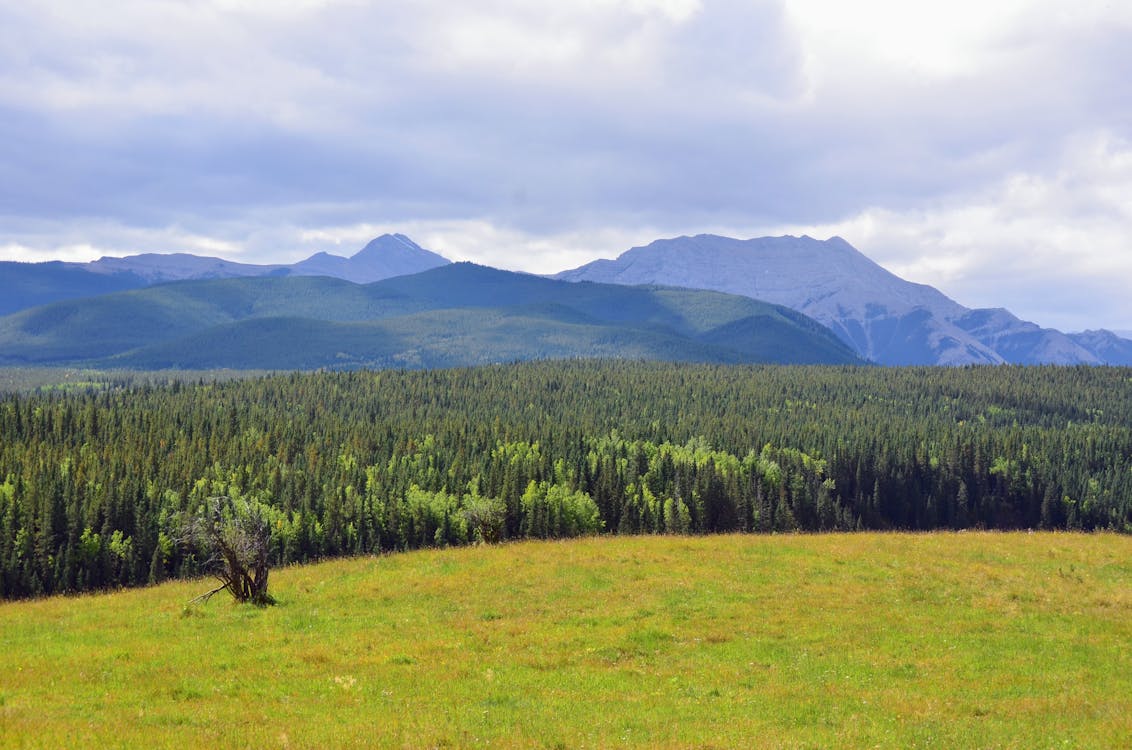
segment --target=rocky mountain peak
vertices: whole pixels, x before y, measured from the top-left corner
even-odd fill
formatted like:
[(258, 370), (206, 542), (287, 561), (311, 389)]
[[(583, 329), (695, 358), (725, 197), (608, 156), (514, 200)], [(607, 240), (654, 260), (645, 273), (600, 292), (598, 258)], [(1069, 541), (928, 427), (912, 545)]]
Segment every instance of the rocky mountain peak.
[(1119, 363), (1110, 358), (1123, 349), (1107, 345), (1108, 357), (1091, 349), (1088, 342), (1101, 340), (1073, 337), (1020, 320), (1006, 310), (971, 310), (930, 286), (910, 282), (881, 267), (839, 236), (822, 241), (806, 236), (764, 237), (744, 240), (710, 235), (665, 239), (632, 249), (613, 260), (600, 260), (560, 274), (555, 278), (627, 284), (659, 284), (730, 292), (790, 307), (825, 324), (862, 356), (884, 365), (950, 365), (1014, 363)]

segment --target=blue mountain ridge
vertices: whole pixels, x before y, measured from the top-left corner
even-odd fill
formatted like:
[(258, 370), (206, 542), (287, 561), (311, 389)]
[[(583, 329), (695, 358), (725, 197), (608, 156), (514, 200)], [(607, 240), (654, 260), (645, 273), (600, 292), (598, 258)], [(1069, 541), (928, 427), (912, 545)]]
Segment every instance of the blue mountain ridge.
[[(707, 235), (666, 239), (633, 249), (612, 260), (599, 260), (552, 277), (564, 281), (588, 280), (625, 285), (651, 284), (719, 291), (774, 303), (805, 314), (828, 327), (862, 358), (888, 365), (1045, 364), (1103, 364), (1132, 365), (1132, 340), (1104, 329), (1067, 334), (1019, 319), (1004, 309), (968, 309), (929, 286), (908, 282), (882, 268), (839, 237), (821, 241), (806, 237), (768, 237), (744, 240)], [(421, 247), (403, 234), (386, 234), (374, 239), (350, 258), (320, 252), (300, 262), (284, 265), (254, 265), (184, 254), (150, 254), (101, 259), (87, 264), (0, 262), (0, 316), (40, 305), (183, 280), (323, 276), (364, 283), (407, 276), (450, 264), (447, 259)], [(459, 290), (449, 290), (441, 295), (451, 304)]]
[(795, 311), (738, 296), (700, 290), (570, 283), (460, 262), (364, 285), (330, 277), (266, 276), (175, 282), (92, 298), (59, 302), (0, 317), (0, 365), (60, 365), (146, 369), (182, 368), (289, 369), (376, 367), (442, 367), (549, 358), (617, 358), (726, 363), (809, 363), (850, 364), (863, 362), (829, 330)]

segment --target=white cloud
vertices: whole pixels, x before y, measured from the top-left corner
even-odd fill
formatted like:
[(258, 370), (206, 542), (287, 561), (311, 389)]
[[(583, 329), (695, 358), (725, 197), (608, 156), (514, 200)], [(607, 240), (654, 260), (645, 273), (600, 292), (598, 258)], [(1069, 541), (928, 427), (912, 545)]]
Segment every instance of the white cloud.
[(870, 257), (904, 278), (938, 287), (962, 303), (974, 307), (1006, 307), (1020, 316), (1046, 326), (1072, 330), (1102, 326), (1127, 328), (1132, 319), (1132, 303), (1125, 292), (1132, 275), (1132, 201), (1132, 144), (1105, 131), (1072, 139), (1063, 152), (1056, 168), (1047, 173), (1013, 173), (994, 185), (972, 193), (959, 193), (913, 211), (896, 211), (874, 206), (844, 221), (820, 225), (785, 226), (779, 231), (843, 236)]
[(9, 242), (0, 246), (0, 260), (20, 262), (42, 262), (55, 260), (69, 262), (86, 262), (97, 258), (104, 254), (97, 248), (89, 244), (60, 244), (49, 248), (39, 247), (31, 247), (15, 242)]
[(48, 226), (38, 222), (26, 222), (21, 228), (6, 232), (12, 238), (0, 247), (0, 259), (27, 262), (58, 260), (73, 262), (88, 262), (104, 256), (114, 257), (135, 254), (185, 252), (209, 256), (220, 256), (233, 260), (245, 260), (246, 249), (241, 243), (219, 236), (198, 233), (176, 226), (153, 229), (141, 228), (103, 220), (75, 221), (65, 226)]
[[(883, 0), (592, 0), (539, 4), (519, 0), (384, 2), (345, 0), (118, 0), (111, 11), (81, 0), (0, 5), (0, 258), (187, 250), (265, 261), (295, 260), (318, 250), (353, 250), (380, 231), (401, 231), (449, 256), (540, 273), (554, 271), (664, 236), (711, 231), (743, 237), (796, 228), (818, 236), (837, 232), (893, 269), (941, 287), (966, 304), (1004, 304), (1046, 324), (1094, 315), (1103, 324), (1132, 326), (1110, 290), (1128, 274), (1128, 142), (1132, 137), (1132, 98), (1125, 94), (1132, 57), (1132, 4), (1098, 0), (924, 0), (912, 3)], [(1079, 298), (1066, 297), (1069, 286), (1087, 291)]]
[(898, 66), (908, 72), (938, 76), (968, 74), (978, 70), (991, 44), (1004, 34), (1022, 11), (1033, 3), (1026, 0), (957, 0), (908, 2), (904, 0), (858, 0), (848, 3), (837, 0), (785, 0), (789, 16), (800, 31), (813, 75), (822, 77), (839, 74), (847, 63), (853, 68), (869, 65)]
[(1082, 0), (1068, 4), (1060, 0), (861, 0), (849, 3), (838, 0), (783, 0), (793, 26), (798, 30), (811, 74), (823, 82), (828, 80), (840, 83), (871, 68), (885, 67), (890, 75), (917, 75), (927, 79), (980, 76), (990, 68), (1010, 64), (1013, 57), (1046, 53), (1062, 39), (1101, 28), (1132, 24), (1132, 6), (1107, 0)]
[(659, 236), (659, 230), (646, 228), (627, 230), (614, 227), (594, 228), (558, 233), (532, 233), (497, 225), (487, 220), (470, 220), (417, 221), (330, 227), (302, 233), (303, 243), (313, 243), (334, 254), (349, 255), (361, 248), (370, 239), (384, 233), (403, 233), (424, 247), (455, 261), (467, 261), (511, 270), (540, 274), (548, 274), (579, 266), (601, 256), (612, 257), (635, 245), (646, 244)]

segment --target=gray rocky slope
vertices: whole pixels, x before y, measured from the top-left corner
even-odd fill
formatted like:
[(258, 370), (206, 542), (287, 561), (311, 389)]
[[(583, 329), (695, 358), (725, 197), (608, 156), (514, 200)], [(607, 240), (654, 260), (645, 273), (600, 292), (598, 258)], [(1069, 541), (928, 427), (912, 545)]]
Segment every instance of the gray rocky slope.
[(662, 284), (729, 292), (787, 306), (824, 323), (861, 355), (883, 365), (1039, 364), (1132, 364), (1132, 346), (1105, 330), (1070, 335), (1021, 320), (1004, 309), (968, 309), (930, 286), (909, 282), (882, 268), (839, 237), (821, 241), (808, 237), (769, 237), (745, 240), (709, 235), (659, 240), (626, 252), (614, 260), (599, 260), (556, 275), (557, 279), (631, 284)]

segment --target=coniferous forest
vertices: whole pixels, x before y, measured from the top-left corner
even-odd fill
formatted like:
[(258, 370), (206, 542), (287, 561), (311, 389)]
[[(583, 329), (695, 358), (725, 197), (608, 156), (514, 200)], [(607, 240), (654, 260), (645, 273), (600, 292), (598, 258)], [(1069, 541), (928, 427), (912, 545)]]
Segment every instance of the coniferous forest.
[(0, 593), (6, 598), (143, 584), (200, 572), (200, 560), (182, 541), (184, 524), (217, 495), (247, 500), (270, 514), (272, 564), (436, 545), (601, 534), (1037, 528), (1132, 531), (1132, 369), (1085, 367), (875, 368), (861, 367), (737, 367), (652, 363), (569, 361), (448, 370), (286, 374), (239, 380), (152, 383), (126, 378), (72, 392), (46, 391), (0, 396)]

